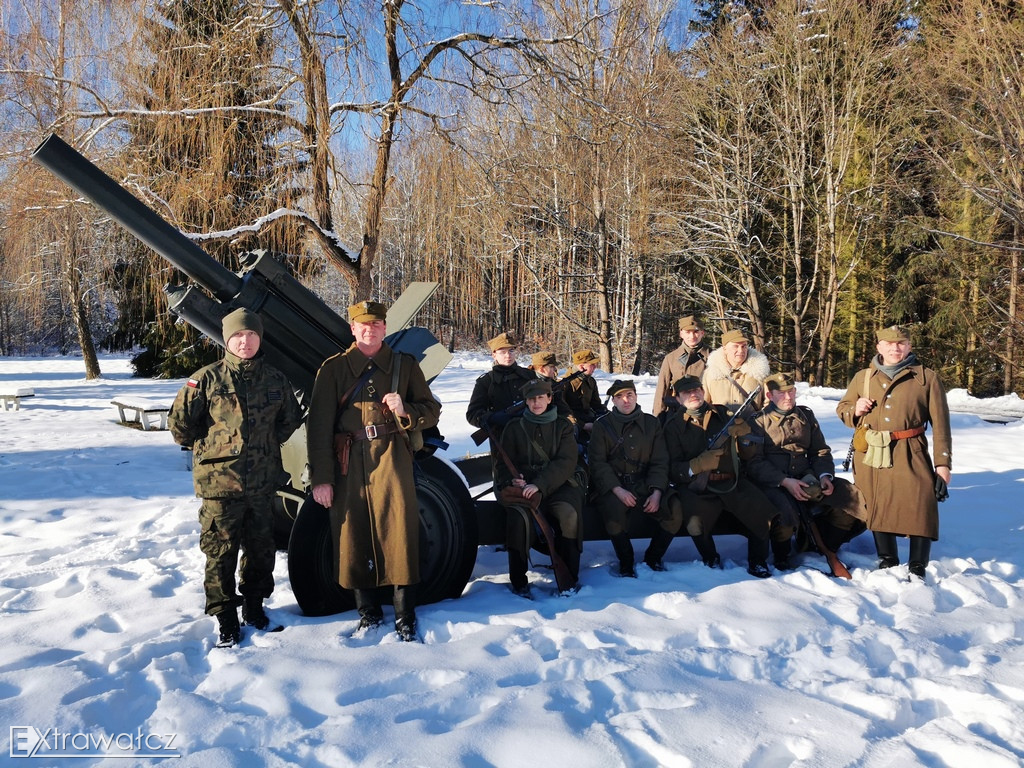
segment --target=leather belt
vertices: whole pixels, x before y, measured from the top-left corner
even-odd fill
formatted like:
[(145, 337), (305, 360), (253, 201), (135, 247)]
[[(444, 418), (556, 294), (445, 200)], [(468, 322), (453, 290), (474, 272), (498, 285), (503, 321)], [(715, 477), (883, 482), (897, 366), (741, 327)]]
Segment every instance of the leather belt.
[(918, 427), (906, 430), (891, 431), (890, 434), (892, 438), (897, 440), (911, 438), (924, 434), (927, 428), (923, 425)]
[(387, 423), (385, 424), (373, 424), (365, 425), (362, 431), (349, 433), (353, 442), (357, 442), (367, 440), (372, 440), (394, 434), (400, 431), (399, 427), (393, 423)]
[(732, 480), (736, 477), (734, 473), (710, 472), (708, 478), (709, 482), (719, 482), (723, 481)]

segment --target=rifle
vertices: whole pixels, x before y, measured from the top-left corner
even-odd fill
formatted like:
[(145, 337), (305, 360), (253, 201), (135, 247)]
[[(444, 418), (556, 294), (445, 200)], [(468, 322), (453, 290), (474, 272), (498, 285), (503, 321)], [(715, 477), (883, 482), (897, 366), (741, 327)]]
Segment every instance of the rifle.
[[(760, 385), (750, 392), (744, 401), (719, 432), (709, 440), (706, 450), (715, 450), (722, 447), (728, 437), (729, 430), (753, 402), (760, 392)], [(699, 493), (707, 488), (711, 471), (707, 469), (691, 478), (688, 488)]]
[(798, 512), (802, 522), (810, 533), (815, 544), (820, 553), (826, 558), (831, 571), (831, 575), (847, 579), (852, 579), (852, 575), (846, 566), (839, 559), (836, 553), (825, 546), (819, 530), (810, 512), (802, 502), (797, 501)]
[[(567, 566), (557, 552), (555, 545), (555, 536), (552, 527), (539, 509), (539, 504), (531, 503), (532, 499), (523, 499), (523, 504), (518, 506), (528, 507), (546, 543), (554, 572), (557, 586), (559, 592), (565, 592), (572, 589), (575, 584)], [(498, 451), (504, 463), (514, 478), (524, 479), (522, 475), (517, 469), (513, 463), (491, 427), (485, 427), (492, 444)]]
[[(559, 392), (570, 382), (582, 376), (586, 375), (584, 371), (578, 371), (552, 384), (552, 394), (553, 396)], [(525, 409), (526, 403), (525, 399), (520, 399), (498, 412), (497, 413), (504, 415), (514, 416), (519, 414)], [(490, 436), (491, 428), (487, 423), (472, 433), (471, 437), (476, 445), (480, 445)]]

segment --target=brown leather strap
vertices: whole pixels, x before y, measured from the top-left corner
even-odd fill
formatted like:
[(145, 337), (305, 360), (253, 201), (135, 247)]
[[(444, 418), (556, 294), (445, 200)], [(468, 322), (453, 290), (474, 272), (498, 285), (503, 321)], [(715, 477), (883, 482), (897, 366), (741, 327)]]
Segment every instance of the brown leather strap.
[(735, 474), (727, 472), (710, 472), (708, 479), (711, 482), (718, 482), (732, 480), (735, 478)]
[(351, 438), (351, 442), (356, 442), (380, 438), (400, 432), (400, 428), (394, 423), (387, 423), (383, 424), (376, 424), (366, 425), (362, 431), (347, 433)]
[(906, 430), (899, 430), (890, 432), (892, 438), (896, 440), (911, 438), (924, 434), (927, 428), (923, 425), (918, 427)]

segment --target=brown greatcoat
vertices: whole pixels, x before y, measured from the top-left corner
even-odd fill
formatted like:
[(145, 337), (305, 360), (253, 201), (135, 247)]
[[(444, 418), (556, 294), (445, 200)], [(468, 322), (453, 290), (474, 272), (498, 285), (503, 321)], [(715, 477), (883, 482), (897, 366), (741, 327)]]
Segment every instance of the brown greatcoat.
[[(911, 364), (891, 378), (877, 368), (878, 356), (871, 363), (867, 392), (864, 391), (865, 370), (856, 373), (836, 409), (837, 415), (847, 426), (855, 428), (861, 424), (878, 431), (908, 430), (931, 423), (934, 465), (951, 467), (951, 436), (948, 407), (945, 392), (937, 374), (919, 364)], [(856, 485), (864, 495), (868, 511), (866, 522), (871, 531), (926, 537), (937, 541), (939, 532), (937, 503), (934, 490), (934, 470), (928, 451), (928, 438), (922, 435), (893, 441), (891, 446), (893, 467), (883, 469), (864, 466), (865, 453), (854, 453), (854, 476)], [(854, 416), (856, 401), (861, 395), (877, 401), (875, 407), (868, 413), (858, 418)]]
[[(667, 409), (676, 409), (672, 385), (680, 378), (690, 375), (701, 378), (704, 372), (710, 350), (702, 342), (697, 347), (691, 351), (683, 344), (667, 354), (663, 360), (658, 377), (654, 398), (652, 413), (656, 417)], [(667, 397), (672, 402), (665, 402)]]
[[(396, 421), (391, 412), (382, 409), (381, 396), (392, 391), (393, 368), (399, 356), (385, 343), (372, 360), (377, 370), (339, 412), (340, 399), (365, 372), (371, 361), (353, 344), (346, 352), (333, 356), (323, 363), (316, 377), (307, 422), (308, 461), (311, 485), (333, 484), (335, 497), (330, 511), (338, 583), (346, 589), (368, 589), (384, 585), (409, 585), (419, 582), (419, 510), (414, 482), (412, 452), (403, 434), (395, 433), (351, 443), (347, 475), (343, 476), (335, 451), (335, 435), (341, 433), (364, 433), (367, 425), (376, 425), (382, 431)], [(437, 424), (441, 406), (432, 395), (417, 361), (409, 355), (402, 355), (397, 391), (402, 397), (408, 416), (399, 420), (402, 430), (429, 428)]]

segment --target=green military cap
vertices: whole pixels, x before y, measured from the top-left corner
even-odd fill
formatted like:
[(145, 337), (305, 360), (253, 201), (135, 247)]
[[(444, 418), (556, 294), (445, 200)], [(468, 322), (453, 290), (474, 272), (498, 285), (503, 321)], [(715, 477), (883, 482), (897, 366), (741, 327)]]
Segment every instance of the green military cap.
[(722, 344), (723, 346), (729, 343), (736, 342), (750, 342), (743, 331), (738, 329), (730, 329), (725, 332), (722, 337)]
[(905, 328), (895, 324), (886, 328), (880, 329), (876, 332), (877, 341), (898, 342), (909, 342), (910, 338), (908, 333)]
[(779, 372), (768, 377), (764, 380), (764, 383), (770, 391), (788, 391), (795, 388), (795, 379), (792, 374)]
[(690, 391), (702, 388), (702, 383), (700, 378), (692, 375), (688, 375), (680, 378), (674, 382), (673, 387), (674, 394), (678, 394), (685, 391)]
[(594, 363), (595, 364), (599, 363), (599, 358), (591, 349), (581, 349), (574, 353), (572, 357), (572, 361), (573, 365), (577, 365)]
[(610, 386), (607, 391), (607, 396), (611, 397), (624, 391), (631, 391), (636, 392), (635, 385), (632, 380), (615, 380)]
[(350, 322), (368, 323), (378, 320), (386, 320), (386, 306), (380, 303), (371, 301), (365, 301), (349, 306), (348, 311)]
[(261, 340), (264, 332), (263, 324), (261, 319), (256, 313), (244, 308), (240, 308), (233, 311), (224, 317), (222, 321), (222, 333), (225, 343), (236, 333), (247, 330), (257, 333)]
[(520, 390), (524, 398), (530, 398), (546, 394), (551, 395), (553, 391), (550, 380), (542, 378), (538, 378), (523, 385)]
[(493, 352), (506, 348), (515, 348), (519, 346), (512, 333), (505, 332), (488, 341), (488, 347)]
[(689, 330), (704, 330), (703, 324), (701, 322), (696, 316), (691, 315), (679, 318), (678, 325), (680, 331)]
[(531, 368), (538, 370), (542, 367), (550, 365), (558, 367), (558, 363), (555, 354), (550, 351), (541, 351), (532, 355), (531, 360)]

